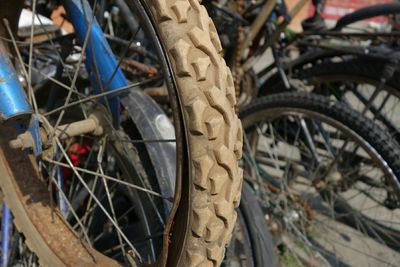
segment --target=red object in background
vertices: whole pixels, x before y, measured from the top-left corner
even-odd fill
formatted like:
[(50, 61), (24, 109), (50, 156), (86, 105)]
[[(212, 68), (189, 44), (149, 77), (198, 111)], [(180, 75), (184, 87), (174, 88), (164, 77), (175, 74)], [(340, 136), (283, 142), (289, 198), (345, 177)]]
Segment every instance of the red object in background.
[[(92, 147), (93, 140), (86, 138), (80, 143), (75, 143), (70, 146), (67, 152), (68, 155), (70, 160), (74, 166), (78, 166), (85, 161)], [(62, 175), (64, 179), (64, 180), (68, 179), (72, 176), (73, 172), (72, 168), (68, 168), (64, 167), (63, 169), (62, 167)]]
[[(339, 18), (360, 8), (378, 4), (393, 2), (392, 0), (328, 0), (322, 15), (324, 19), (333, 20), (337, 21)], [(368, 20), (368, 21), (383, 22), (387, 21), (387, 18), (381, 17), (377, 17)], [(311, 16), (314, 12), (314, 6), (310, 4), (309, 15)]]

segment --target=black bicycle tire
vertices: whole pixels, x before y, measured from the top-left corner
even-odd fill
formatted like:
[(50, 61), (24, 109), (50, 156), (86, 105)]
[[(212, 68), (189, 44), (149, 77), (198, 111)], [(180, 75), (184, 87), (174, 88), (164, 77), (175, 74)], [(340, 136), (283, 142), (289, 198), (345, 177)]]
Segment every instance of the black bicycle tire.
[(272, 236), (268, 228), (266, 219), (264, 214), (256, 197), (255, 197), (253, 189), (245, 182), (242, 189), (242, 196), (241, 203), (239, 207), (240, 211), (244, 218), (246, 225), (247, 229), (249, 233), (252, 244), (252, 249), (254, 262), (254, 266), (265, 266), (272, 267), (277, 266), (277, 258), (273, 242)]
[(381, 4), (369, 6), (355, 10), (355, 11), (344, 16), (339, 19), (336, 24), (333, 30), (340, 30), (345, 27), (353, 23), (363, 20), (379, 16), (387, 16), (392, 14), (396, 14), (400, 13), (400, 3), (384, 3), (386, 4)]
[[(352, 56), (348, 58), (342, 58), (342, 60), (338, 62), (332, 62), (327, 54), (326, 61), (318, 64), (314, 64), (310, 67), (304, 67), (310, 62), (304, 61), (293, 67), (292, 78), (300, 80), (308, 85), (314, 85), (325, 82), (324, 80), (331, 82), (336, 80), (331, 80), (334, 78), (338, 81), (359, 82), (377, 86), (380, 83), (385, 71), (385, 66), (388, 62), (384, 60), (378, 60), (365, 57), (356, 57)], [(260, 95), (273, 94), (288, 91), (279, 76), (275, 75), (270, 78), (264, 85), (262, 91), (260, 91)], [(386, 81), (383, 90), (400, 99), (400, 74), (397, 70), (393, 76)], [(376, 120), (381, 120), (381, 123), (395, 136), (397, 141), (399, 141), (400, 135), (400, 127), (391, 123), (387, 119), (380, 116), (375, 116)], [(318, 92), (314, 90), (313, 93), (320, 93), (324, 94), (324, 92)], [(294, 90), (299, 89), (291, 87), (290, 90)]]
[[(325, 80), (330, 81), (334, 76), (339, 81), (357, 82), (374, 85), (379, 85), (384, 74), (387, 62), (383, 60), (374, 60), (367, 57), (356, 57), (348, 60), (344, 60), (340, 62), (334, 62), (330, 61), (317, 66), (302, 70), (295, 74), (293, 78), (305, 81), (310, 85), (321, 83)], [(400, 85), (399, 72), (397, 71), (386, 81), (383, 90), (400, 100), (400, 90), (399, 83)], [(400, 125), (395, 125), (390, 121), (386, 121), (379, 116), (376, 116), (375, 119), (381, 122), (399, 142), (400, 134)], [(320, 94), (324, 92), (316, 92)]]
[[(355, 76), (361, 77), (364, 79), (374, 80), (379, 82), (383, 74), (385, 64), (389, 63), (384, 60), (373, 59), (366, 57), (353, 57), (353, 58), (339, 62), (334, 62), (330, 61), (318, 65), (318, 67), (313, 67), (299, 71), (299, 73), (295, 77), (309, 79), (313, 77), (325, 75), (329, 75), (342, 74), (349, 76)], [(387, 80), (386, 84), (399, 91), (400, 78), (398, 74), (400, 73), (396, 71), (394, 75), (389, 79)]]
[[(369, 144), (380, 156), (384, 165), (386, 164), (398, 179), (392, 181), (396, 191), (399, 195), (400, 185), (400, 148), (398, 143), (385, 131), (380, 128), (371, 120), (361, 115), (344, 104), (330, 99), (324, 96), (301, 92), (288, 92), (271, 95), (256, 99), (242, 110), (240, 114), (245, 132), (254, 120), (259, 120), (260, 113), (267, 114), (274, 114), (274, 109), (284, 108), (300, 110), (305, 110), (320, 114), (333, 119), (348, 128), (359, 136)], [(400, 230), (390, 230), (393, 236), (400, 237)], [(387, 245), (398, 249), (399, 244), (393, 244), (388, 242)], [(383, 230), (389, 230), (380, 224), (376, 224), (375, 227), (384, 227)]]

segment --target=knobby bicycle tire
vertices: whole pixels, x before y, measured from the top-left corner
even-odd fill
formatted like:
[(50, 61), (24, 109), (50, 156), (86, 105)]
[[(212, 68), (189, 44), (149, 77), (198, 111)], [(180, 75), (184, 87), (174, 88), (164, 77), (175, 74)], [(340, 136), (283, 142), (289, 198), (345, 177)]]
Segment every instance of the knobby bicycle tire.
[[(386, 173), (390, 180), (390, 186), (398, 197), (400, 188), (400, 148), (397, 142), (392, 138), (388, 132), (384, 131), (372, 121), (341, 103), (319, 95), (301, 92), (291, 92), (289, 93), (280, 93), (271, 95), (257, 99), (243, 109), (240, 114), (245, 132), (250, 129), (255, 122), (266, 120), (269, 116), (273, 118), (275, 114), (286, 111), (290, 114), (296, 112), (308, 114), (318, 114), (323, 117), (332, 122), (332, 125), (341, 125), (343, 131), (347, 131), (355, 136), (358, 136), (360, 144), (364, 141), (364, 145), (370, 152), (374, 160), (378, 161), (380, 166)], [(399, 245), (397, 241), (400, 236), (400, 231), (386, 226), (363, 215), (365, 225), (369, 224), (365, 233), (370, 236), (379, 235), (380, 239), (385, 240), (385, 245), (398, 251)], [(351, 208), (349, 204), (340, 203), (341, 205), (337, 207), (340, 212), (347, 214)], [(345, 216), (351, 218), (345, 223), (354, 224), (352, 216)]]
[[(232, 76), (221, 55), (222, 48), (215, 28), (204, 7), (196, 0), (152, 0), (143, 2), (143, 6), (160, 41), (172, 74), (171, 78), (176, 85), (186, 131), (186, 141), (188, 145), (189, 169), (188, 180), (183, 181), (183, 186), (189, 189), (183, 193), (182, 199), (187, 199), (188, 203), (181, 203), (177, 216), (187, 217), (185, 231), (174, 229), (172, 236), (172, 245), (179, 243), (183, 251), (181, 255), (176, 255), (177, 262), (167, 262), (171, 266), (218, 266), (223, 259), (225, 247), (230, 240), (237, 216), (234, 208), (239, 205), (242, 182), (242, 172), (238, 164), (242, 151), (242, 130), (240, 121), (235, 112), (236, 99)], [(51, 245), (63, 246), (62, 241), (64, 235), (72, 235), (66, 231), (68, 227), (60, 216), (56, 216), (54, 224), (58, 230), (50, 229), (41, 229), (41, 223), (33, 222), (32, 218), (51, 217), (48, 204), (48, 196), (36, 170), (33, 158), (27, 159), (26, 154), (8, 149), (8, 141), (15, 135), (14, 131), (2, 127), (1, 134), (0, 169), (6, 174), (0, 183), (5, 193), (5, 199), (14, 214), (14, 221), (19, 230), (25, 235), (27, 245), (38, 257), (41, 263), (46, 266), (114, 266), (114, 262), (97, 253), (95, 262), (78, 241), (75, 251), (63, 251), (55, 253), (50, 249)], [(55, 235), (61, 235), (52, 245), (48, 242)], [(36, 177), (28, 181), (22, 177)], [(13, 177), (20, 177), (18, 182)]]

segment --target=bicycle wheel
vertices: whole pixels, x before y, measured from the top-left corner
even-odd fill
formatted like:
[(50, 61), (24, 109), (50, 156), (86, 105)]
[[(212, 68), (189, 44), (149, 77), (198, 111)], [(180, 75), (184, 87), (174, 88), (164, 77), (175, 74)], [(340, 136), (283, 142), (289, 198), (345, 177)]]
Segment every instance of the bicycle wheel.
[[(91, 44), (86, 34), (78, 43), (74, 34), (61, 35), (51, 32), (45, 24), (45, 18), (36, 12), (35, 0), (30, 8), (39, 25), (28, 27), (29, 36), (16, 41), (16, 33), (5, 25), (5, 30), (10, 36), (2, 36), (17, 52), (14, 58), (26, 84), (29, 97), (43, 135), (43, 152), (37, 157), (9, 148), (8, 142), (16, 136), (15, 129), (1, 127), (1, 170), (6, 174), (0, 183), (7, 203), (14, 216), (14, 223), (23, 234), (28, 248), (38, 256), (40, 264), (47, 266), (91, 266), (142, 265), (154, 263), (176, 266), (218, 266), (221, 262), (236, 219), (234, 208), (240, 204), (241, 172), (237, 162), (241, 155), (241, 124), (235, 113), (235, 95), (230, 72), (220, 55), (219, 39), (205, 10), (197, 1), (179, 1), (126, 1), (139, 24), (137, 32), (145, 35), (150, 48), (140, 46), (133, 34), (117, 49), (113, 47), (131, 87), (144, 89), (154, 86), (167, 86), (169, 94), (169, 109), (175, 130), (165, 132), (162, 140), (146, 140), (146, 136), (133, 136), (129, 127), (128, 105), (120, 108), (121, 122), (118, 126), (110, 113), (111, 98), (103, 97), (97, 102), (94, 90), (87, 81), (88, 74), (96, 73), (97, 63), (86, 70), (81, 66)], [(177, 166), (175, 195), (165, 195), (146, 170), (142, 168), (132, 143), (159, 142), (177, 147)], [(81, 125), (73, 124), (88, 119), (96, 124), (101, 123), (102, 133), (94, 131), (82, 133)], [(156, 76), (143, 75), (136, 69), (150, 64), (157, 69)], [(22, 135), (12, 143), (14, 147), (21, 147)], [(165, 202), (170, 202), (169, 214), (165, 214)], [(93, 26), (93, 17), (87, 15), (86, 20)], [(50, 55), (42, 52), (47, 48), (55, 52)], [(78, 134), (69, 131), (75, 126)]]
[[(399, 141), (399, 128), (400, 122), (396, 115), (399, 110), (399, 102), (400, 92), (398, 89), (398, 81), (396, 73), (381, 85), (381, 81), (385, 71), (388, 62), (372, 59), (351, 57), (342, 59), (339, 61), (321, 63), (314, 66), (295, 69), (291, 77), (293, 89), (303, 91), (308, 91), (319, 94), (325, 95), (329, 95), (347, 104), (356, 110), (361, 112), (387, 130)], [(274, 87), (274, 92), (285, 90), (282, 82), (277, 82)]]
[(317, 95), (296, 92), (277, 94), (256, 100), (242, 111), (241, 116), (245, 131), (244, 166), (245, 178), (254, 184), (270, 215), (270, 224), (273, 232), (281, 236), (282, 241), (289, 253), (282, 256), (285, 261), (295, 262), (299, 265), (336, 266), (378, 266), (394, 264), (399, 261), (400, 214), (398, 209), (399, 185), (399, 146), (387, 133), (381, 130), (371, 121), (340, 103)]
[(365, 112), (367, 116), (379, 123), (382, 126), (390, 131), (398, 141), (399, 126), (399, 122), (395, 115), (399, 108), (398, 106), (400, 93), (397, 86), (398, 82), (396, 73), (386, 81), (381, 88), (379, 88), (387, 63), (383, 61), (360, 58), (350, 59), (342, 62), (323, 64), (318, 69), (314, 68), (306, 70), (300, 74), (301, 79), (309, 84), (315, 92), (326, 95), (329, 94), (334, 95), (340, 100), (350, 105), (357, 110)]

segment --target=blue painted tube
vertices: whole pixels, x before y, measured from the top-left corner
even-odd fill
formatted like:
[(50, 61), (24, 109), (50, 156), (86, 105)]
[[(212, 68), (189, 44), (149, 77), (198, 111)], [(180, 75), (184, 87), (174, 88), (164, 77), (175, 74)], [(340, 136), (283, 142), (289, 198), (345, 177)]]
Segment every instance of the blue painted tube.
[[(92, 25), (90, 36), (90, 42), (86, 49), (86, 56), (85, 65), (88, 72), (91, 83), (94, 88), (96, 93), (100, 93), (101, 86), (104, 90), (114, 90), (128, 85), (128, 81), (120, 68), (115, 71), (118, 65), (117, 61), (96, 19)], [(81, 43), (83, 44), (90, 25), (93, 14), (92, 10), (89, 4), (86, 0), (64, 0), (64, 6), (71, 20), (77, 35)], [(120, 102), (118, 97), (111, 96), (109, 101), (115, 124), (118, 125), (119, 119), (119, 112)], [(97, 68), (101, 84), (99, 84), (96, 78), (95, 70), (94, 66), (97, 66)]]
[(0, 44), (0, 121), (5, 121), (13, 119), (21, 119), (28, 118), (32, 112), (25, 93), (23, 88), (20, 83), (16, 72), (1, 41)]
[[(66, 200), (61, 192), (58, 189), (57, 194), (58, 204), (60, 211), (64, 218), (67, 218), (68, 214), (68, 206)], [(60, 166), (56, 166), (56, 175), (57, 183), (62, 191), (64, 192), (65, 185), (64, 184), (64, 179), (62, 173), (62, 169)], [(61, 153), (57, 152), (57, 157), (59, 161), (61, 158), (59, 154)]]
[(9, 260), (10, 251), (12, 234), (12, 215), (10, 209), (6, 206), (5, 202), (3, 202), (2, 206), (1, 233), (2, 233), (1, 240), (1, 267), (5, 267), (8, 266)]

